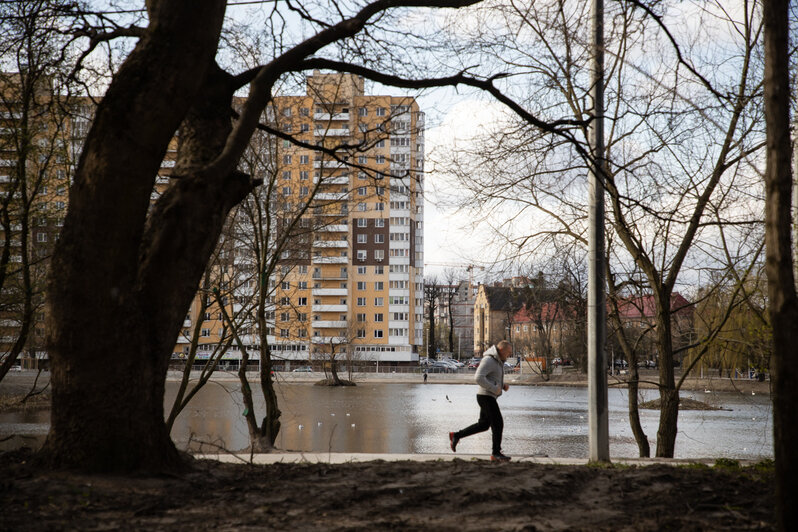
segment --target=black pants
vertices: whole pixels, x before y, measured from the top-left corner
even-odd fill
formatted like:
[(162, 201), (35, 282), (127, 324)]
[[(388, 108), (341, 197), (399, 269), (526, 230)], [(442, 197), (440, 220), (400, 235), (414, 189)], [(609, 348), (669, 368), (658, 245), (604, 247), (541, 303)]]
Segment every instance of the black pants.
[(495, 455), (501, 453), (501, 444), (503, 428), (503, 419), (496, 398), (486, 395), (477, 395), (477, 401), (480, 407), (480, 413), (479, 420), (474, 424), (454, 434), (459, 439), (491, 429), (492, 433), (492, 453)]

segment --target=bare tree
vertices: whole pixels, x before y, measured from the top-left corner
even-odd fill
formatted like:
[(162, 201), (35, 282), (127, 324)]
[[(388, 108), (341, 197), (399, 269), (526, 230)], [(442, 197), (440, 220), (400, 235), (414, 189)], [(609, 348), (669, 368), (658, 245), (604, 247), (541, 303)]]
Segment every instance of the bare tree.
[(442, 289), (436, 276), (435, 277), (425, 279), (424, 286), (424, 297), (425, 309), (427, 313), (427, 356), (431, 359), (436, 357), (438, 348), (437, 344), (436, 327), (435, 323), (436, 319), (436, 312), (440, 304)]
[[(58, 30), (58, 2), (7, 2), (0, 6), (1, 29), (0, 54), (4, 59), (0, 69), (14, 69), (8, 72), (0, 71), (0, 229), (2, 234), (0, 246), (0, 381), (26, 348), (32, 356), (44, 350), (43, 325), (43, 301), (46, 266), (63, 216), (68, 180), (69, 158), (68, 119), (71, 109), (59, 73), (64, 64), (58, 52), (63, 39)], [(62, 208), (56, 209), (56, 198)]]
[(442, 292), (442, 297), (446, 307), (446, 312), (448, 328), (448, 351), (452, 353), (456, 351), (454, 342), (455, 330), (455, 315), (454, 302), (457, 295), (457, 290), (459, 286), (457, 272), (453, 269), (449, 268), (444, 271), (443, 276), (443, 280), (444, 284)]
[(797, 361), (795, 355), (795, 347), (798, 343), (798, 298), (796, 291), (791, 243), (791, 197), (793, 182), (790, 163), (791, 149), (789, 121), (790, 112), (789, 53), (789, 39), (790, 3), (786, 0), (764, 1), (765, 50), (764, 91), (767, 138), (765, 183), (766, 203), (766, 228), (768, 293), (770, 318), (774, 333), (773, 340), (774, 353), (773, 368), (774, 438), (776, 465), (776, 509), (779, 528), (784, 531), (798, 528), (798, 453), (794, 443), (798, 437), (795, 406), (798, 396)]
[[(655, 337), (660, 358), (659, 383), (662, 404), (657, 441), (657, 456), (673, 456), (678, 419), (678, 390), (672, 363), (679, 349), (672, 342), (671, 298), (686, 270), (703, 261), (726, 260), (717, 244), (719, 226), (746, 227), (760, 223), (755, 201), (746, 192), (758, 175), (754, 156), (763, 145), (756, 97), (762, 86), (756, 78), (757, 48), (761, 32), (754, 6), (747, 6), (738, 20), (726, 19), (723, 23), (738, 29), (723, 34), (730, 42), (726, 59), (701, 57), (703, 67), (712, 72), (711, 62), (726, 61), (735, 64), (734, 79), (724, 76), (704, 77), (692, 63), (687, 50), (677, 45), (660, 16), (639, 2), (612, 4), (606, 51), (611, 60), (607, 70), (609, 130), (604, 157), (609, 163), (606, 177), (610, 221), (616, 237), (612, 265), (633, 262), (642, 273), (656, 302)], [(554, 238), (570, 237), (583, 243), (585, 234), (584, 175), (592, 157), (587, 146), (588, 125), (577, 121), (592, 113), (586, 105), (589, 82), (582, 67), (590, 55), (584, 28), (585, 3), (551, 2), (523, 8), (511, 3), (490, 14), (506, 22), (498, 34), (482, 29), (473, 36), (480, 54), (493, 54), (499, 66), (529, 80), (535, 96), (521, 104), (509, 99), (510, 88), (501, 99), (520, 120), (507, 119), (496, 126), (479, 149), (460, 154), (452, 170), (475, 195), (477, 211), (503, 238), (505, 249), (516, 255), (544, 251)], [(536, 126), (537, 116), (528, 108), (563, 121), (555, 132)], [(716, 5), (701, 6), (699, 15), (721, 19), (729, 15)], [(651, 39), (661, 39), (670, 45), (638, 54)], [(748, 259), (755, 254), (756, 240), (741, 233), (749, 248)], [(502, 209), (512, 214), (498, 221), (490, 214)], [(472, 172), (469, 161), (488, 171)], [(752, 204), (754, 208), (735, 211), (742, 204)]]
[[(469, 1), (396, 2), (379, 0), (327, 22), (308, 20), (320, 29), (300, 43), (277, 50), (269, 63), (236, 76), (225, 71), (215, 62), (226, 6), (222, 0), (205, 0), (191, 4), (164, 0), (146, 3), (147, 26), (92, 34), (91, 47), (123, 34), (140, 38), (116, 72), (96, 112), (79, 161), (63, 231), (55, 249), (48, 291), (48, 349), (52, 362), (53, 403), (51, 429), (39, 457), (49, 463), (95, 471), (174, 470), (182, 463), (164, 425), (163, 398), (167, 366), (184, 318), (230, 210), (261, 183), (237, 168), (278, 79), (291, 70), (308, 68), (302, 61), (330, 44), (355, 38), (384, 11), (403, 6), (459, 7)], [(180, 141), (171, 185), (150, 210), (150, 195), (168, 143), (180, 127)], [(231, 121), (232, 94), (248, 82), (250, 91), (237, 120)], [(105, 364), (109, 352), (115, 353), (115, 364)]]

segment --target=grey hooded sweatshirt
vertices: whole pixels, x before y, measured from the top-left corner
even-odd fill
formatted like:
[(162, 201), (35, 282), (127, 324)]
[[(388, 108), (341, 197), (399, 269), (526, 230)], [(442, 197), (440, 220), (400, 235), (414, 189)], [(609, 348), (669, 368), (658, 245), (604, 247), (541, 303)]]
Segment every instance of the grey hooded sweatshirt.
[(502, 394), (504, 381), (504, 365), (499, 356), (497, 348), (495, 345), (484, 352), (483, 357), (477, 369), (475, 376), (475, 381), (479, 386), (478, 395), (488, 395), (497, 398)]

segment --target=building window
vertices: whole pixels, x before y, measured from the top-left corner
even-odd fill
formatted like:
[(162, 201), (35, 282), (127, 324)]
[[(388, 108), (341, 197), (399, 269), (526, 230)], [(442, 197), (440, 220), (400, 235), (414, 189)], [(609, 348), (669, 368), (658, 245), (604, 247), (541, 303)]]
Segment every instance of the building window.
[(383, 322), (383, 313), (375, 313), (374, 316), (374, 321), (377, 322)]
[(374, 338), (383, 338), (383, 331), (378, 329), (374, 331)]
[(366, 107), (360, 107), (359, 106), (358, 111), (359, 116), (368, 116), (368, 111)]
[(280, 332), (280, 337), (285, 338), (289, 337), (289, 333), (288, 329), (282, 329), (281, 327)]
[(375, 227), (385, 227), (385, 219), (381, 218), (377, 218), (376, 220), (375, 218)]
[(363, 212), (367, 210), (367, 206), (366, 203), (362, 202), (361, 202), (357, 204), (357, 210), (361, 212)]
[(291, 164), (292, 162), (292, 155), (288, 154), (283, 156), (283, 164)]
[(384, 164), (385, 162), (385, 156), (383, 155), (376, 155), (375, 158), (375, 163), (378, 164)]
[(309, 156), (307, 155), (300, 155), (300, 164), (309, 164)]
[(365, 329), (358, 329), (357, 332), (357, 338), (364, 338), (366, 337), (366, 333)]
[(384, 289), (384, 283), (381, 281), (379, 281), (374, 283), (375, 289), (379, 291)]
[(357, 221), (357, 227), (367, 227), (367, 219), (363, 218), (358, 218)]
[(364, 196), (367, 195), (367, 187), (363, 186), (365, 187), (358, 187), (357, 190), (358, 195)]
[(358, 250), (357, 252), (357, 256), (358, 260), (363, 261), (365, 261), (367, 258), (367, 251), (365, 250)]
[(209, 337), (211, 333), (211, 330), (208, 328), (205, 328), (201, 329), (201, 336), (205, 337)]
[(374, 305), (377, 306), (383, 306), (384, 304), (384, 298), (382, 297), (377, 297), (376, 296)]
[(47, 242), (47, 234), (43, 232), (41, 232), (37, 234), (37, 241), (40, 242)]
[(374, 252), (374, 256), (375, 260), (382, 261), (384, 258), (384, 250), (375, 250)]
[(367, 243), (367, 235), (365, 234), (358, 234), (357, 237), (357, 243)]
[(303, 116), (309, 116), (309, 108), (303, 108), (305, 107), (301, 108), (300, 109), (300, 115)]
[(366, 288), (366, 282), (364, 281), (358, 281), (357, 284), (357, 290), (365, 290)]
[(357, 322), (365, 322), (366, 320), (366, 314), (364, 313), (358, 313), (356, 316)]
[(307, 301), (307, 297), (301, 297), (299, 298), (298, 299), (298, 303), (297, 301), (298, 306), (305, 306), (308, 304)]
[(377, 107), (376, 110), (376, 115), (379, 116), (385, 116), (385, 111), (387, 110), (383, 107)]
[(283, 171), (282, 173), (282, 177), (283, 179), (290, 180), (291, 178), (291, 171)]
[(366, 298), (364, 297), (358, 297), (357, 300), (357, 306), (365, 306), (366, 304)]
[(384, 271), (384, 267), (381, 265), (377, 266), (375, 266), (375, 274), (382, 275)]
[(374, 243), (379, 244), (385, 243), (384, 242), (384, 235), (382, 234), (375, 234), (374, 237)]

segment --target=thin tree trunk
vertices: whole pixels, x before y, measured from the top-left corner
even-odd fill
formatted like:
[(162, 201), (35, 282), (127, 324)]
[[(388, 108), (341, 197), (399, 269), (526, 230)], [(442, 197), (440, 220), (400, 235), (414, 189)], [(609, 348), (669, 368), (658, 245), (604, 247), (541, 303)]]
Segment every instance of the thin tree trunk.
[(660, 409), (660, 417), (657, 438), (656, 456), (670, 458), (674, 457), (676, 435), (678, 431), (679, 393), (675, 385), (671, 330), (670, 293), (657, 295), (656, 325), (657, 345), (660, 349), (659, 358), (659, 376), (661, 404)]

